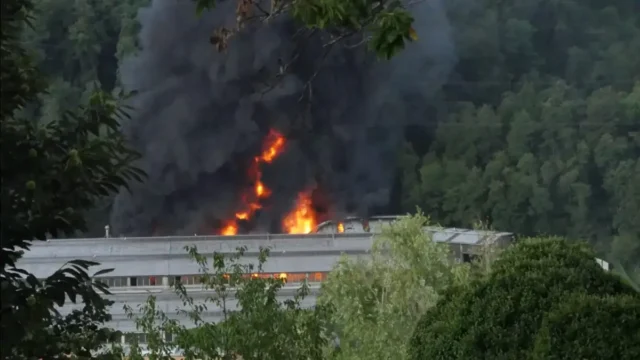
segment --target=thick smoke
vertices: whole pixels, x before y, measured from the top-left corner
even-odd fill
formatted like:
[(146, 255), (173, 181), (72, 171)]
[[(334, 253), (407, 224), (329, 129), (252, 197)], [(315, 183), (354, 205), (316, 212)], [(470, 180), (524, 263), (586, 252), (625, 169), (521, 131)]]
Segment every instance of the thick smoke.
[[(258, 231), (278, 231), (274, 228), (301, 190), (315, 189), (314, 202), (329, 216), (355, 213), (365, 215), (372, 207), (383, 206), (388, 203), (398, 147), (407, 124), (426, 122), (427, 101), (445, 81), (455, 60), (449, 24), (440, 0), (423, 2), (412, 7), (419, 40), (390, 62), (377, 61), (363, 50), (334, 50), (322, 63), (321, 70), (309, 88), (307, 82), (321, 62), (323, 38), (295, 38), (296, 29), (290, 20), (284, 19), (246, 31), (233, 39), (225, 53), (219, 53), (209, 41), (212, 30), (223, 25), (233, 27), (235, 22), (235, 2), (220, 2), (215, 10), (197, 19), (192, 1), (153, 0), (149, 7), (140, 10), (139, 19), (142, 26), (139, 38), (142, 50), (135, 57), (125, 60), (121, 69), (121, 78), (125, 89), (138, 91), (132, 102), (134, 114), (125, 131), (143, 155), (141, 166), (150, 176), (144, 184), (118, 196), (114, 205), (111, 222), (117, 233), (131, 235), (212, 233), (218, 225), (217, 221), (230, 217), (238, 208), (240, 191), (246, 187), (246, 163), (261, 150), (261, 141), (272, 127), (281, 131), (288, 139), (286, 152), (264, 170), (263, 180), (274, 192), (257, 220)], [(283, 63), (287, 64), (294, 53), (298, 58), (272, 89), (270, 84)]]

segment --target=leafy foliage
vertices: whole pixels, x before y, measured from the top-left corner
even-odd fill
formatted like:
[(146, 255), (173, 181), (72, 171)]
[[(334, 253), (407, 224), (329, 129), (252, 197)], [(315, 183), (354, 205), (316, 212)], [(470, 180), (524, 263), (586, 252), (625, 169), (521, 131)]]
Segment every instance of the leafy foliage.
[[(36, 359), (40, 358), (53, 359), (62, 359), (71, 354), (86, 358), (93, 356), (92, 351), (99, 349), (105, 344), (119, 339), (119, 333), (104, 327), (104, 322), (110, 320), (109, 307), (112, 302), (103, 298), (102, 294), (109, 294), (104, 284), (94, 282), (88, 274), (89, 267), (99, 264), (86, 261), (75, 260), (70, 262), (58, 271), (43, 280), (38, 280), (34, 275), (15, 268), (3, 269), (2, 278), (2, 333), (3, 339), (2, 358)], [(62, 306), (68, 301), (85, 304), (82, 310), (73, 310), (66, 314), (59, 313), (57, 308)], [(107, 354), (104, 359), (110, 358)]]
[(637, 359), (640, 354), (640, 335), (637, 331), (640, 327), (640, 298), (631, 296), (606, 297), (580, 294), (576, 294), (560, 304), (546, 315), (537, 338), (533, 353), (532, 359), (558, 360), (563, 359), (621, 359)]
[[(491, 271), (485, 279), (476, 280), (468, 286), (460, 287), (447, 294), (432, 311), (427, 312), (418, 325), (411, 342), (412, 359), (506, 359), (529, 358), (535, 346), (536, 336), (541, 330), (543, 321), (548, 314), (554, 320), (560, 315), (551, 315), (557, 306), (566, 309), (566, 303), (574, 296), (610, 296), (621, 300), (620, 307), (627, 301), (640, 301), (640, 295), (614, 275), (603, 271), (594, 260), (593, 254), (583, 246), (570, 244), (563, 239), (527, 239), (507, 250), (493, 263)], [(557, 342), (589, 341), (588, 333), (582, 332), (571, 337), (554, 339), (555, 347), (568, 348), (570, 344), (557, 345)], [(596, 328), (600, 331), (613, 333), (624, 331), (624, 325), (609, 322), (610, 328)], [(577, 314), (583, 313), (578, 306)]]
[[(467, 225), (479, 216), (489, 219), (494, 228), (511, 229), (522, 234), (557, 234), (598, 244), (600, 252), (610, 252), (634, 273), (638, 271), (640, 228), (635, 220), (640, 199), (635, 184), (639, 182), (640, 127), (637, 98), (640, 93), (640, 82), (631, 93), (618, 92), (611, 88), (603, 88), (584, 99), (572, 88), (560, 82), (542, 90), (533, 83), (524, 85), (518, 92), (505, 94), (502, 104), (495, 110), (485, 106), (476, 108), (469, 104), (462, 105), (460, 113), (441, 125), (434, 148), (441, 156), (424, 158), (419, 174), (408, 172), (404, 180), (413, 183), (406, 199), (408, 205), (422, 205), (449, 224)], [(480, 127), (481, 131), (472, 133), (459, 132), (460, 128)]]
[[(136, 311), (127, 307), (128, 315), (135, 319), (138, 329), (146, 334), (149, 340), (148, 351), (152, 357), (167, 357), (175, 347), (181, 349), (187, 358), (233, 359), (240, 355), (242, 359), (264, 360), (273, 359), (321, 359), (329, 339), (324, 337), (325, 319), (323, 307), (307, 309), (302, 306), (303, 299), (310, 292), (306, 282), (299, 288), (286, 287), (286, 283), (280, 279), (261, 277), (262, 267), (268, 256), (268, 249), (261, 250), (256, 264), (241, 260), (247, 248), (237, 248), (237, 253), (231, 256), (220, 253), (213, 254), (211, 261), (198, 253), (196, 247), (186, 249), (199, 266), (202, 291), (211, 290), (204, 295), (198, 296), (188, 293), (185, 287), (178, 282), (174, 286), (176, 293), (182, 300), (187, 310), (177, 309), (180, 314), (193, 321), (193, 328), (168, 317), (157, 307), (153, 296)], [(218, 323), (210, 322), (206, 313), (220, 314), (223, 320)], [(281, 302), (279, 292), (295, 290), (295, 295)], [(141, 350), (134, 345), (128, 355), (133, 359), (140, 358)], [(173, 334), (174, 340), (168, 343), (163, 341), (163, 333)]]
[(488, 220), (491, 227), (530, 236), (551, 234), (591, 242), (601, 256), (620, 264), (632, 278), (640, 279), (640, 229), (636, 220), (640, 215), (640, 195), (635, 184), (639, 182), (640, 132), (639, 94), (640, 68), (625, 52), (640, 48), (640, 31), (637, 1), (546, 1), (528, 0), (512, 2), (486, 0), (474, 6), (466, 6), (461, 2), (453, 2), (450, 13), (459, 61), (442, 93), (447, 111), (438, 122), (434, 133), (413, 139), (402, 159), (402, 208), (406, 211), (419, 206), (444, 226), (468, 227), (479, 218)]
[(436, 303), (439, 295), (443, 290), (456, 283), (463, 283), (468, 280), (469, 270), (467, 266), (454, 264), (447, 245), (433, 242), (431, 238), (423, 229), (428, 223), (428, 219), (420, 214), (403, 219), (384, 230), (381, 236), (375, 238), (370, 259), (352, 260), (345, 256), (335, 265), (323, 287), (317, 302), (331, 309), (329, 319), (340, 339), (340, 351), (334, 355), (336, 359), (406, 359), (408, 342), (407, 331), (411, 331), (422, 314)]
[[(306, 28), (313, 31), (320, 30), (331, 35), (331, 40), (326, 44), (329, 46), (350, 38), (361, 38), (361, 44), (367, 44), (380, 58), (389, 59), (403, 49), (408, 42), (417, 40), (416, 31), (412, 28), (413, 18), (406, 8), (402, 1), (396, 0), (375, 1), (371, 0), (283, 0), (273, 1), (251, 0), (240, 0), (237, 9), (237, 29), (218, 29), (212, 38), (212, 42), (221, 50), (226, 49), (228, 41), (233, 34), (250, 24), (269, 21), (278, 16), (291, 16)], [(204, 10), (214, 8), (217, 0), (194, 0), (196, 4), (196, 12), (201, 15)]]
[[(138, 155), (127, 148), (119, 131), (119, 121), (122, 114), (113, 98), (100, 92), (92, 96), (88, 105), (57, 120), (42, 125), (22, 115), (24, 107), (35, 99), (37, 95), (46, 85), (24, 48), (20, 39), (21, 30), (30, 18), (31, 2), (26, 0), (2, 1), (2, 69), (1, 80), (3, 84), (1, 109), (1, 206), (2, 270), (0, 274), (2, 293), (2, 359), (60, 358), (72, 354), (86, 357), (104, 343), (113, 339), (114, 333), (100, 325), (110, 318), (107, 301), (101, 297), (107, 290), (103, 284), (93, 282), (87, 271), (97, 263), (85, 261), (72, 261), (48, 277), (41, 279), (19, 268), (16, 263), (33, 240), (44, 240), (49, 236), (73, 233), (86, 227), (83, 213), (101, 199), (125, 186), (127, 181), (140, 179), (143, 173), (130, 164)], [(56, 310), (67, 301), (85, 303), (84, 310), (62, 315)]]

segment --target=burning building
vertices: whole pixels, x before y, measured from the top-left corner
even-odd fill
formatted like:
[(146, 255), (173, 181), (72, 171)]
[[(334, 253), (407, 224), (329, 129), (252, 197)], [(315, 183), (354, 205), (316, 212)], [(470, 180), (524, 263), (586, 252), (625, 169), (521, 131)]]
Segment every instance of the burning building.
[[(147, 180), (118, 195), (113, 204), (110, 223), (114, 235), (138, 236), (161, 235), (276, 233), (309, 233), (320, 223), (353, 215), (366, 217), (379, 212), (387, 213), (397, 160), (397, 151), (403, 142), (406, 126), (431, 127), (424, 121), (433, 121), (433, 95), (446, 80), (456, 58), (447, 16), (441, 1), (420, 2), (411, 7), (419, 40), (390, 61), (379, 61), (363, 47), (353, 48), (338, 46), (323, 57), (328, 34), (300, 37), (297, 25), (287, 16), (278, 17), (266, 24), (248, 26), (232, 38), (224, 52), (217, 51), (208, 40), (213, 29), (236, 26), (235, 2), (219, 2), (214, 9), (196, 17), (194, 3), (189, 1), (152, 0), (149, 6), (140, 10), (139, 52), (121, 62), (120, 73), (123, 89), (137, 92), (130, 100), (131, 120), (122, 124), (126, 134), (142, 155), (139, 166), (149, 174)], [(283, 62), (291, 65), (281, 73)]]
[[(264, 142), (261, 153), (254, 157), (247, 174), (250, 186), (241, 193), (239, 208), (234, 214), (233, 218), (224, 220), (219, 234), (226, 235), (237, 235), (239, 230), (239, 221), (250, 225), (257, 211), (263, 208), (263, 202), (272, 195), (272, 191), (262, 180), (262, 167), (270, 164), (285, 150), (286, 140), (284, 136), (276, 130), (271, 129)], [(284, 216), (280, 227), (281, 231), (291, 234), (305, 234), (310, 233), (315, 229), (318, 219), (318, 214), (313, 205), (310, 191), (302, 191), (298, 195), (294, 206), (290, 212)]]

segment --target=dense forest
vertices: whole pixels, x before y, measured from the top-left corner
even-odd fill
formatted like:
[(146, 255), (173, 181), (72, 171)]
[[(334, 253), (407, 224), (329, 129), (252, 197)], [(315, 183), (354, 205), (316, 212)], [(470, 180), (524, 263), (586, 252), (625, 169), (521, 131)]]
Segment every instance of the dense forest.
[[(395, 192), (385, 213), (413, 212), (417, 205), (443, 226), (471, 227), (480, 220), (491, 227), (524, 235), (553, 234), (590, 241), (602, 255), (624, 266), (630, 274), (640, 275), (640, 120), (640, 62), (635, 54), (640, 54), (640, 3), (635, 0), (566, 0), (479, 1), (455, 0), (446, 2), (447, 14), (453, 30), (457, 61), (445, 85), (434, 94), (430, 118), (408, 128), (405, 147), (399, 150)], [(123, 58), (137, 51), (137, 12), (149, 0), (45, 0), (38, 2), (32, 30), (25, 34), (24, 41), (37, 55), (38, 65), (51, 79), (50, 91), (27, 111), (43, 122), (83, 102), (95, 85), (110, 92), (119, 89), (119, 65)], [(96, 231), (101, 231), (109, 203), (93, 215)]]
[[(435, 26), (425, 34), (417, 8), (427, 2), (284, 0), (265, 10), (255, 1), (194, 0), (195, 4), (161, 0), (137, 13), (147, 1), (43, 0), (34, 7), (31, 0), (1, 1), (1, 220), (1, 359), (228, 359), (293, 360), (556, 359), (633, 360), (640, 358), (640, 289), (632, 277), (640, 278), (640, 63), (632, 57), (640, 52), (640, 3), (636, 0), (596, 0), (448, 1), (432, 0)], [(176, 133), (185, 130), (185, 122), (220, 125), (258, 118), (275, 141), (251, 158), (256, 194), (266, 194), (260, 164), (294, 153), (297, 132), (279, 133), (283, 123), (273, 124), (265, 105), (258, 116), (234, 116), (242, 88), (253, 97), (256, 82), (242, 77), (261, 75), (267, 63), (277, 63), (280, 79), (295, 73), (288, 65), (314, 72), (303, 88), (281, 86), (296, 101), (284, 101), (276, 117), (294, 108), (288, 121), (300, 126), (298, 107), (338, 105), (312, 121), (347, 120), (363, 141), (341, 152), (366, 150), (364, 168), (384, 159), (394, 170), (369, 172), (344, 186), (370, 184), (387, 206), (373, 213), (411, 212), (345, 251), (330, 251), (335, 262), (329, 270), (308, 267), (297, 273), (264, 271), (273, 245), (309, 255), (296, 236), (279, 241), (240, 241), (235, 253), (222, 246), (201, 254), (195, 246), (185, 246), (183, 256), (172, 251), (166, 260), (190, 258), (198, 269), (197, 275), (152, 268), (143, 277), (100, 266), (101, 257), (87, 253), (73, 260), (56, 255), (56, 238), (100, 231), (124, 194), (156, 187), (158, 178), (172, 178), (162, 171), (151, 174), (145, 169), (145, 143), (127, 128), (142, 124)], [(515, 232), (520, 240), (504, 248), (484, 240), (477, 244), (473, 259), (452, 257), (450, 244), (436, 241), (424, 228), (439, 223), (446, 226), (479, 226)], [(193, 138), (167, 137), (151, 151), (161, 165), (192, 170), (192, 157), (175, 158), (173, 145)], [(322, 64), (337, 42), (341, 46), (331, 68), (320, 77), (334, 96), (319, 102), (312, 99), (315, 65)], [(310, 34), (304, 62), (282, 63), (278, 46), (302, 33)], [(146, 115), (129, 104), (167, 83), (162, 96), (147, 103)], [(148, 82), (130, 95), (130, 59), (141, 59), (134, 75)], [(381, 79), (383, 92), (357, 91), (369, 76)], [(445, 57), (446, 66), (429, 65), (425, 43)], [(312, 192), (303, 205), (303, 220), (317, 208)], [(374, 106), (353, 111), (363, 94), (372, 95)], [(243, 31), (254, 7), (259, 13), (253, 33)], [(42, 258), (60, 263), (50, 275), (41, 271)], [(596, 256), (613, 260), (618, 272), (604, 271)], [(139, 254), (118, 254), (117, 266), (138, 260)], [(218, 133), (216, 126), (199, 134), (207, 146)], [(238, 138), (223, 132), (217, 139), (228, 137), (216, 151), (234, 145)], [(388, 66), (400, 57), (403, 76), (396, 77)], [(303, 171), (286, 166), (280, 173), (292, 178)], [(214, 194), (223, 192), (205, 177), (204, 185)], [(151, 195), (187, 197), (173, 189)], [(112, 310), (123, 305), (128, 325)], [(346, 90), (331, 78), (347, 75)], [(214, 152), (222, 167), (234, 160)], [(446, 76), (443, 82), (433, 80), (433, 67)], [(369, 137), (387, 138), (394, 131), (393, 142), (370, 141)], [(304, 228), (289, 234), (310, 233), (315, 222)], [(162, 112), (178, 100), (178, 112)], [(208, 194), (201, 201), (223, 205)], [(146, 208), (166, 203), (138, 201)], [(200, 52), (182, 45), (193, 40)], [(314, 142), (316, 126), (304, 140)], [(345, 38), (362, 40), (351, 48)], [(335, 236), (326, 243), (342, 242), (345, 237)], [(331, 187), (319, 180), (314, 190)], [(215, 81), (219, 75), (237, 86)], [(30, 251), (38, 240), (46, 247)], [(283, 21), (272, 28), (273, 15)], [(194, 70), (189, 61), (205, 65)], [(213, 34), (199, 34), (213, 26)]]

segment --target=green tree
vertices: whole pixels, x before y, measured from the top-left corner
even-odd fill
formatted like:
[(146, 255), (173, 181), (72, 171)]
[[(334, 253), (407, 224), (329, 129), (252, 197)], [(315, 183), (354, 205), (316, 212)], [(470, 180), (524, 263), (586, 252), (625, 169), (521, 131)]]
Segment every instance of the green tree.
[(571, 296), (553, 309), (546, 315), (535, 343), (532, 359), (541, 360), (580, 359), (625, 360), (637, 359), (640, 355), (640, 302), (637, 297), (627, 296), (606, 297), (580, 294)]
[[(488, 276), (473, 281), (470, 285), (456, 288), (443, 297), (436, 306), (421, 319), (411, 341), (412, 359), (526, 359), (531, 357), (536, 346), (540, 355), (549, 354), (549, 350), (558, 350), (557, 358), (575, 358), (575, 354), (564, 352), (572, 349), (572, 343), (585, 344), (594, 339), (589, 332), (573, 330), (589, 328), (600, 331), (599, 343), (618, 344), (633, 343), (638, 333), (624, 331), (627, 325), (613, 321), (602, 321), (604, 314), (585, 315), (586, 309), (594, 305), (590, 297), (612, 297), (601, 301), (611, 301), (616, 303), (608, 307), (616, 319), (629, 319), (632, 329), (638, 322), (634, 308), (640, 304), (640, 295), (614, 274), (605, 271), (594, 261), (594, 254), (582, 245), (571, 244), (560, 238), (524, 239), (518, 244), (508, 249), (494, 262)], [(617, 358), (632, 359), (633, 347)], [(549, 341), (549, 334), (553, 335), (564, 331), (568, 337), (559, 337)], [(588, 359), (600, 359), (595, 352), (581, 357)], [(633, 310), (625, 315), (615, 315), (622, 309)], [(582, 303), (573, 308), (566, 304), (575, 304), (574, 300)], [(565, 324), (559, 325), (560, 317)]]
[(147, 0), (100, 1), (96, 0), (43, 0), (34, 5), (32, 26), (23, 33), (22, 38), (26, 47), (34, 53), (38, 69), (51, 80), (48, 92), (40, 94), (37, 102), (31, 106), (30, 111), (42, 121), (47, 122), (86, 102), (97, 84), (106, 93), (118, 88), (118, 66), (120, 58), (136, 50), (137, 23), (135, 19), (138, 7), (148, 4)]
[[(106, 0), (43, 0), (35, 3), (32, 12), (33, 16), (30, 28), (25, 29), (21, 37), (26, 48), (33, 53), (36, 67), (48, 80), (46, 91), (42, 92), (22, 111), (24, 116), (45, 123), (58, 119), (67, 112), (87, 103), (95, 87), (116, 94), (119, 90), (118, 66), (123, 58), (137, 50), (137, 34), (139, 27), (136, 17), (139, 7), (148, 4), (148, 0), (124, 0), (120, 1)], [(111, 209), (112, 197), (108, 197), (96, 203), (96, 207), (85, 214), (88, 223), (86, 236), (101, 236)]]
[[(237, 21), (235, 28), (224, 28), (214, 29), (211, 41), (219, 50), (224, 50), (228, 45), (228, 40), (235, 34), (251, 24), (268, 22), (279, 16), (291, 16), (310, 31), (309, 35), (322, 31), (330, 35), (330, 39), (325, 45), (328, 53), (334, 44), (350, 40), (368, 45), (379, 57), (387, 59), (392, 57), (404, 48), (407, 42), (417, 40), (417, 35), (412, 26), (413, 18), (403, 2), (399, 0), (374, 1), (370, 0), (359, 1), (349, 0), (323, 0), (319, 1), (301, 0), (287, 0), (273, 1), (270, 8), (265, 9), (261, 2), (252, 0), (240, 1), (236, 11)], [(197, 13), (201, 14), (205, 9), (211, 9), (215, 7), (217, 0), (193, 0), (196, 4)]]
[[(61, 358), (69, 354), (85, 357), (114, 336), (113, 332), (103, 328), (102, 323), (109, 319), (108, 302), (101, 297), (107, 290), (103, 284), (93, 282), (88, 274), (89, 268), (98, 264), (86, 261), (73, 261), (45, 279), (39, 279), (18, 267), (22, 251), (28, 250), (31, 241), (44, 240), (51, 236), (70, 235), (85, 228), (83, 213), (100, 199), (118, 190), (130, 180), (140, 180), (143, 173), (131, 165), (138, 155), (127, 147), (119, 131), (118, 120), (123, 114), (112, 97), (103, 93), (94, 93), (87, 105), (46, 124), (40, 124), (22, 115), (21, 110), (36, 98), (47, 85), (23, 46), (20, 35), (29, 20), (32, 3), (27, 0), (2, 1), (1, 50), (1, 76), (2, 86), (0, 119), (1, 123), (1, 208), (2, 270), (0, 274), (2, 292), (1, 351), (3, 359)], [(83, 301), (84, 309), (65, 315), (58, 314), (56, 309), (68, 300), (72, 302)]]
[[(506, 93), (502, 102), (495, 110), (463, 104), (459, 113), (440, 125), (431, 152), (425, 156), (416, 173), (415, 161), (405, 169), (405, 178), (412, 179), (404, 199), (406, 207), (422, 206), (445, 225), (469, 227), (476, 218), (488, 219), (492, 227), (511, 231), (524, 235), (553, 234), (591, 242), (602, 256), (617, 261), (633, 276), (638, 276), (640, 229), (637, 222), (640, 197), (636, 183), (640, 182), (638, 165), (640, 124), (638, 95), (640, 83), (630, 92), (617, 91), (610, 87), (600, 89), (584, 99), (575, 88), (560, 81), (549, 87), (531, 80), (518, 91)], [(474, 131), (464, 132), (459, 129), (472, 129), (480, 127), (484, 133)]]
[(408, 332), (412, 331), (420, 316), (437, 302), (440, 293), (452, 285), (468, 282), (469, 276), (469, 267), (454, 263), (448, 245), (434, 242), (429, 234), (423, 231), (429, 220), (420, 213), (401, 220), (384, 229), (381, 235), (375, 238), (371, 252), (371, 258), (354, 260), (344, 257), (336, 264), (323, 284), (318, 303), (330, 310), (328, 320), (340, 339), (340, 348), (334, 359), (364, 360), (383, 359), (407, 359)]
[(516, 2), (496, 0), (484, 0), (472, 3), (461, 0), (452, 0), (449, 14), (454, 30), (454, 36), (459, 59), (453, 75), (451, 84), (444, 89), (449, 101), (471, 101), (479, 105), (497, 105), (501, 100), (503, 93), (512, 89), (513, 85), (534, 73), (555, 78), (562, 78), (570, 84), (589, 93), (603, 86), (613, 86), (617, 89), (628, 90), (639, 80), (640, 69), (637, 61), (633, 61), (625, 51), (640, 51), (640, 31), (637, 2), (630, 0), (597, 0), (589, 1), (571, 0), (559, 2), (552, 1), (526, 0)]
[[(174, 285), (175, 291), (187, 308), (176, 309), (185, 319), (193, 322), (192, 326), (168, 317), (162, 310), (158, 309), (153, 296), (136, 310), (126, 306), (126, 312), (135, 320), (138, 331), (146, 334), (150, 356), (157, 359), (167, 359), (176, 348), (181, 349), (187, 359), (235, 359), (239, 357), (249, 360), (276, 360), (323, 359), (324, 352), (330, 339), (326, 335), (326, 316), (322, 307), (304, 308), (302, 301), (309, 291), (308, 284), (304, 283), (296, 290), (296, 295), (282, 302), (277, 298), (287, 283), (282, 279), (262, 277), (262, 267), (268, 256), (268, 249), (261, 249), (255, 263), (241, 259), (247, 248), (239, 248), (236, 254), (231, 256), (215, 252), (210, 259), (198, 253), (195, 247), (185, 249), (199, 266), (202, 291), (210, 291), (204, 300), (194, 299), (179, 282)], [(217, 323), (207, 322), (203, 315), (206, 311), (221, 312), (222, 320)], [(142, 359), (140, 348), (134, 344), (127, 355), (133, 360)], [(173, 341), (163, 341), (165, 332), (173, 335)]]

